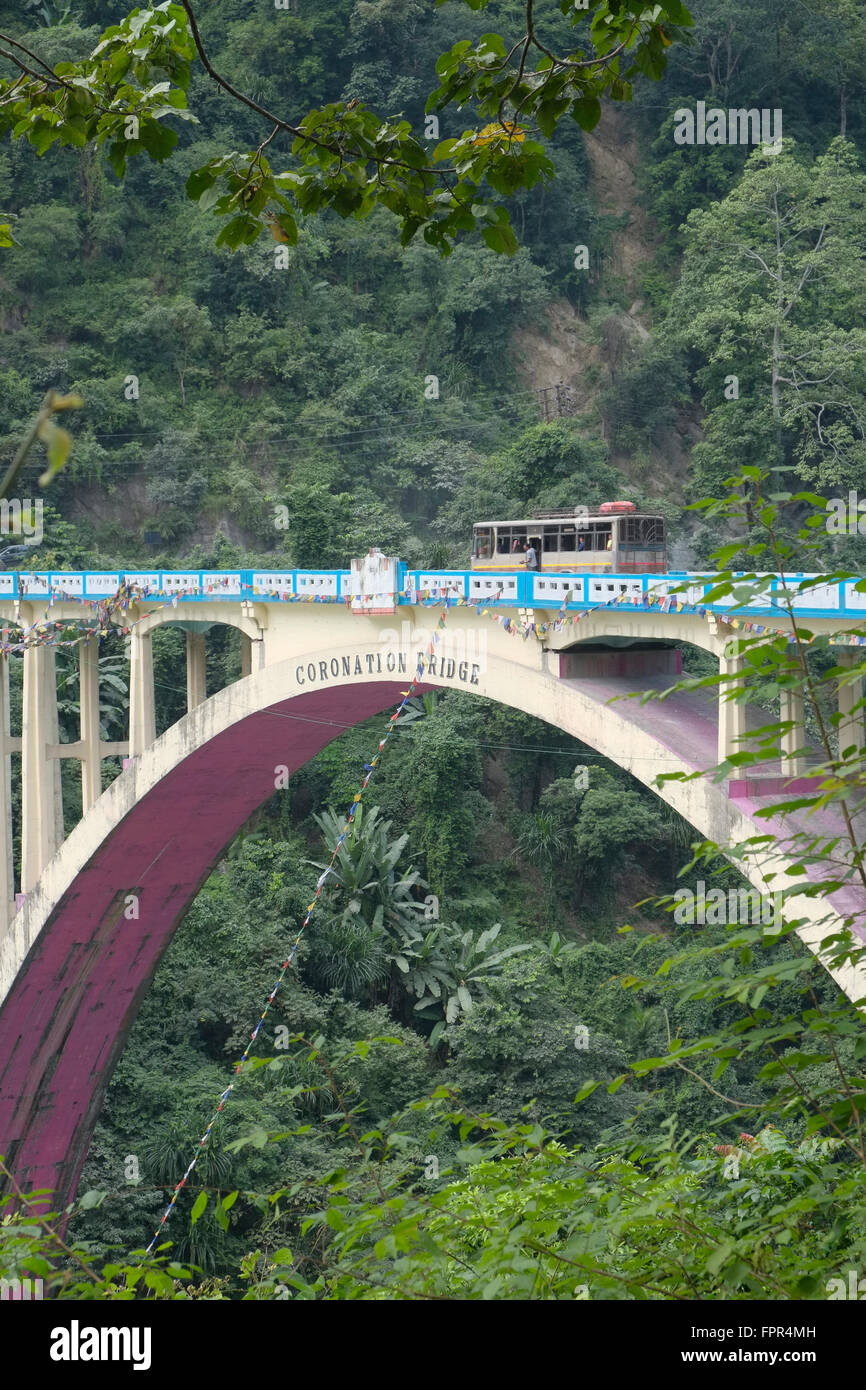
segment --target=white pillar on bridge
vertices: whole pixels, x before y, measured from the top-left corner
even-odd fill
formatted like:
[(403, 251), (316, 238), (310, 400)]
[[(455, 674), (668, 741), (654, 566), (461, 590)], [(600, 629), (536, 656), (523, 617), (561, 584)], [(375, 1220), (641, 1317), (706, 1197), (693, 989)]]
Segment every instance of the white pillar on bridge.
[(99, 702), (99, 646), (96, 637), (78, 643), (80, 682), (80, 723), (82, 795), (82, 811), (85, 815), (102, 793)]
[(54, 650), (49, 645), (27, 647), (23, 656), (24, 670), (22, 731), (22, 863), (21, 886), (25, 895), (34, 888), (41, 874), (62, 842), (64, 835), (60, 761), (48, 752), (59, 743)]
[(0, 815), (3, 840), (0, 846), (0, 938), (4, 934), (14, 913), (14, 872), (13, 849), (10, 716), (9, 687), (9, 658), (4, 656), (0, 658)]
[(130, 630), (130, 679), (129, 754), (131, 758), (140, 755), (155, 741), (156, 733), (152, 644), (150, 631), (143, 631), (140, 623)]
[(245, 632), (240, 632), (241, 648), (241, 679), (252, 674), (252, 640)]
[(204, 633), (186, 632), (187, 690), (187, 713), (206, 701), (206, 646)]
[(780, 720), (785, 721), (792, 721), (792, 727), (781, 735), (781, 771), (783, 776), (790, 777), (802, 776), (806, 769), (805, 751), (804, 699), (801, 690), (792, 688), (785, 688), (780, 691)]
[(743, 661), (737, 639), (731, 639), (726, 642), (723, 653), (719, 658), (720, 675), (724, 678), (719, 686), (718, 719), (718, 762), (722, 763), (735, 753), (745, 751), (745, 745), (742, 740), (746, 730), (746, 705), (744, 700), (726, 698), (729, 692), (742, 691), (742, 681), (736, 678), (742, 673)]
[[(866, 743), (864, 737), (864, 710), (853, 708), (863, 697), (864, 683), (863, 676), (859, 676), (850, 682), (838, 685), (838, 709), (840, 717), (838, 728), (839, 751), (841, 755), (847, 747), (853, 746), (861, 753)], [(853, 649), (844, 649), (838, 652), (838, 665), (851, 668), (862, 660), (861, 654)]]

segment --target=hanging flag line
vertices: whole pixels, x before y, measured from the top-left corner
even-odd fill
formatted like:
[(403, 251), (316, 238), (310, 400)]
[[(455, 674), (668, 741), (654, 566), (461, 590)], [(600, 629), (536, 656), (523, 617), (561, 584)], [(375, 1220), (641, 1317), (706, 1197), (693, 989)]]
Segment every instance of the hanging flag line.
[[(723, 621), (733, 628), (764, 635), (790, 635), (789, 630), (721, 613), (705, 606), (685, 603), (673, 595), (660, 596), (653, 593), (637, 595), (622, 594), (579, 613), (567, 614), (567, 605), (572, 599), (572, 591), (567, 591), (556, 619), (551, 622), (531, 623), (494, 611), (495, 600), (478, 601), (467, 599), (455, 588), (389, 591), (361, 596), (296, 595), (268, 589), (264, 593), (283, 602), (351, 605), (359, 597), (368, 602), (408, 599), (420, 607), (436, 606), (446, 600), (451, 605), (474, 609), (480, 616), (492, 619), (511, 635), (543, 637), (568, 625), (575, 625), (593, 614), (626, 605)], [(94, 610), (95, 627), (89, 627), (72, 639), (60, 638), (56, 633), (69, 630), (64, 622), (45, 618), (22, 630), (20, 641), (9, 641), (9, 626), (0, 628), (0, 655), (19, 653), (33, 646), (71, 647), (94, 636), (100, 641), (114, 631), (126, 636), (145, 617), (169, 607), (177, 608), (179, 598), (200, 594), (197, 589), (179, 591), (141, 617), (125, 623), (115, 621), (118, 611), (126, 617), (130, 605), (165, 593), (124, 584), (111, 599), (87, 600), (55, 588), (49, 595), (49, 608), (56, 598), (81, 604)], [(829, 644), (836, 646), (866, 646), (866, 637), (855, 634), (828, 635)], [(246, 588), (257, 594), (264, 591), (246, 583)], [(208, 586), (208, 594), (220, 586)]]
[[(127, 616), (130, 605), (140, 597), (134, 587), (124, 582), (113, 596), (101, 599), (85, 599), (52, 591), (48, 596), (48, 610), (59, 595), (66, 601), (70, 601), (93, 610), (92, 624), (79, 631), (76, 637), (63, 639), (57, 636), (57, 632), (68, 632), (71, 624), (45, 617), (27, 626), (18, 621), (21, 600), (16, 601), (16, 617), (0, 627), (0, 655), (11, 655), (35, 646), (74, 647), (81, 641), (96, 637), (98, 641), (117, 630), (126, 635), (141, 618), (127, 624), (117, 621), (117, 615)], [(20, 631), (19, 641), (10, 640), (10, 626), (18, 627)]]
[[(82, 641), (96, 637), (98, 641), (114, 633), (126, 636), (145, 618), (171, 607), (176, 609), (180, 598), (202, 596), (197, 588), (179, 590), (169, 595), (165, 590), (147, 588), (124, 582), (112, 597), (91, 599), (69, 593), (58, 586), (51, 586), (47, 594), (38, 596), (46, 599), (46, 616), (29, 625), (22, 624), (17, 617), (23, 599), (16, 599), (16, 616), (0, 627), (0, 655), (19, 654), (34, 646), (75, 647)], [(351, 604), (352, 596), (338, 598), (328, 595), (296, 595), (245, 584), (244, 588), (284, 602), (301, 603)], [(55, 602), (72, 603), (93, 611), (93, 618), (84, 620), (88, 625), (76, 630), (75, 621), (53, 619), (47, 616)], [(133, 620), (126, 619), (132, 603), (147, 603), (154, 598), (165, 598), (164, 602), (148, 607), (148, 612)], [(413, 596), (412, 590), (364, 596), (383, 600)], [(13, 625), (20, 630), (18, 640), (10, 640), (10, 630)], [(208, 585), (206, 593), (219, 592), (221, 585)], [(77, 633), (72, 638), (57, 635), (71, 630)], [(433, 597), (432, 607), (442, 602), (442, 597)], [(441, 592), (425, 590), (425, 598)], [(117, 621), (117, 613), (121, 613), (126, 621)]]
[[(291, 948), (243, 1054), (235, 1068), (235, 1076), (241, 1072), (286, 975), (293, 962), (304, 932), (311, 919), (322, 891), (337, 859), (341, 845), (352, 827), (357, 809), (396, 725), (400, 715), (423, 677), (425, 656), (419, 653), (417, 669), (407, 689), (400, 692), (402, 698), (394, 713), (390, 716), (383, 736), (371, 761), (364, 763), (365, 776), (348, 810), (345, 823), (337, 840), (327, 868), (317, 881), (315, 893)], [(209, 1139), (215, 1124), (235, 1088), (233, 1080), (219, 1098), (219, 1102), (199, 1142), (198, 1149), (183, 1176), (174, 1189), (169, 1204), (145, 1253), (150, 1254), (175, 1206)], [(443, 602), (443, 611), (432, 634), (426, 655), (431, 658), (439, 641), (439, 633), (445, 626), (445, 611), (449, 605), (447, 597)]]

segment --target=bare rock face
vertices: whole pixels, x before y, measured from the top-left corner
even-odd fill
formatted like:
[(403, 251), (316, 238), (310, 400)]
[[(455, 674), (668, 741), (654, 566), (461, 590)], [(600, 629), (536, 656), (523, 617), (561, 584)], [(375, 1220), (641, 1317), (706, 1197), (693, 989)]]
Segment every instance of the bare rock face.
[[(609, 250), (603, 271), (619, 280), (633, 297), (628, 310), (615, 309), (603, 324), (586, 322), (565, 296), (547, 307), (543, 329), (527, 326), (516, 331), (514, 342), (518, 372), (531, 390), (552, 393), (557, 386), (565, 388), (558, 401), (568, 403), (567, 414), (596, 409), (599, 392), (606, 387), (634, 350), (639, 350), (651, 336), (641, 317), (646, 306), (637, 293), (640, 266), (653, 255), (653, 230), (635, 184), (634, 172), (639, 153), (631, 135), (627, 113), (608, 103), (594, 132), (583, 134), (591, 168), (591, 181), (601, 215), (619, 223), (608, 232)], [(551, 395), (544, 409), (545, 417), (562, 413)]]
[[(565, 296), (547, 306), (542, 325), (527, 325), (517, 330), (513, 339), (515, 365), (522, 382), (538, 396), (541, 418), (548, 420), (563, 415), (580, 416), (591, 432), (608, 437), (603, 403), (605, 390), (620, 377), (652, 341), (652, 316), (639, 292), (643, 267), (652, 259), (658, 238), (634, 176), (639, 156), (628, 111), (607, 102), (596, 130), (583, 136), (590, 165), (592, 187), (603, 224), (607, 220), (604, 247), (591, 248), (593, 272), (620, 304), (596, 305), (585, 319)], [(609, 459), (626, 477), (651, 486), (660, 495), (681, 498), (692, 445), (701, 438), (700, 413), (694, 406), (681, 408), (669, 427), (658, 430), (640, 458), (613, 450)], [(629, 307), (624, 309), (624, 295), (629, 296)]]
[(602, 357), (609, 371), (611, 380), (614, 380), (619, 371), (642, 347), (650, 338), (650, 334), (637, 318), (631, 317), (631, 312), (615, 311), (605, 321), (602, 328)]
[[(636, 293), (641, 265), (651, 258), (656, 242), (656, 233), (636, 185), (634, 172), (638, 164), (639, 154), (627, 111), (612, 102), (602, 104), (602, 116), (593, 132), (584, 133), (583, 137), (592, 172), (592, 185), (601, 215), (618, 219), (621, 224), (610, 231), (611, 251), (609, 270), (624, 282), (630, 293)], [(636, 312), (634, 304), (629, 313)]]
[[(543, 329), (527, 326), (516, 331), (514, 341), (517, 369), (530, 390), (542, 393), (561, 385), (567, 387), (573, 407), (583, 409), (592, 402), (602, 363), (601, 346), (569, 300), (563, 298), (553, 302), (545, 310), (545, 325)], [(587, 375), (587, 368), (596, 369)]]

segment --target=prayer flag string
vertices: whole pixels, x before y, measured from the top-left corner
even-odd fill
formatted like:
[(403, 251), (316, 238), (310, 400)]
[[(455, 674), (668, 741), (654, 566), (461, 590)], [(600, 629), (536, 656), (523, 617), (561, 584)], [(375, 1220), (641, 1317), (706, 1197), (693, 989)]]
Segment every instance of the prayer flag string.
[[(568, 590), (553, 622), (536, 622), (495, 611), (499, 606), (496, 596), (482, 600), (467, 599), (453, 586), (403, 590), (361, 595), (294, 594), (274, 588), (245, 584), (241, 586), (255, 595), (288, 603), (343, 604), (351, 609), (354, 603), (388, 602), (392, 607), (401, 599), (419, 607), (436, 606), (446, 600), (451, 605), (472, 609), (501, 626), (510, 635), (541, 638), (579, 623), (595, 613), (626, 605), (667, 614), (682, 614), (721, 621), (734, 629), (769, 636), (790, 635), (790, 630), (719, 612), (704, 605), (684, 602), (675, 595), (661, 595), (649, 592), (637, 595), (624, 593), (576, 613), (566, 613), (573, 594)], [(59, 635), (70, 631), (65, 621), (45, 617), (26, 627), (14, 620), (11, 624), (21, 629), (18, 641), (11, 640), (9, 623), (0, 629), (0, 656), (20, 653), (34, 646), (72, 647), (95, 636), (99, 642), (114, 631), (127, 636), (145, 617), (169, 607), (176, 608), (180, 599), (203, 596), (198, 586), (174, 592), (162, 603), (132, 621), (128, 616), (129, 605), (167, 596), (165, 590), (141, 588), (124, 582), (116, 594), (107, 599), (89, 600), (53, 588), (47, 596), (49, 609), (55, 601), (72, 602), (92, 608), (94, 617), (72, 638)], [(832, 646), (866, 646), (866, 636), (849, 633), (827, 635)], [(221, 585), (209, 585), (205, 593), (219, 592)], [(820, 634), (812, 634), (803, 644), (812, 644)], [(352, 610), (362, 615), (368, 610), (361, 606)]]

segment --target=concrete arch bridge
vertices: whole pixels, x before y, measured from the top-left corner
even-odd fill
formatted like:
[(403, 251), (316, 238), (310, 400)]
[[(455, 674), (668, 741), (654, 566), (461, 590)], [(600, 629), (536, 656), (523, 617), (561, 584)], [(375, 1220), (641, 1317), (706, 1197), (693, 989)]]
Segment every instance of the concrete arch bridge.
[[(398, 704), (441, 609), (429, 606), (444, 589), (488, 610), (458, 605), (448, 611), (446, 632), (418, 687), (463, 689), (534, 715), (585, 742), (650, 786), (661, 772), (704, 772), (735, 750), (745, 728), (745, 706), (691, 693), (645, 704), (613, 697), (675, 683), (683, 642), (710, 652), (731, 679), (739, 671), (734, 615), (784, 625), (771, 588), (749, 610), (720, 605), (695, 611), (663, 611), (648, 598), (678, 577), (427, 574), (384, 562), (376, 572), (279, 572), (1, 575), (0, 614), (14, 648), (18, 627), (38, 636), (48, 624), (81, 624), (125, 582), (137, 585), (126, 616), (130, 645), (129, 740), (110, 744), (100, 741), (97, 642), (80, 640), (80, 738), (60, 744), (53, 646), (35, 639), (24, 646), (22, 733), (10, 734), (8, 658), (0, 662), (0, 791), (5, 841), (0, 859), (0, 1148), (22, 1188), (54, 1188), (62, 1204), (73, 1195), (107, 1083), (143, 994), (178, 922), (227, 843), (275, 789), (280, 768), (292, 773), (347, 727)], [(787, 737), (772, 777), (716, 783), (708, 776), (665, 785), (661, 795), (705, 837), (736, 844), (768, 826), (752, 818), (769, 795), (805, 771), (796, 734)], [(157, 628), (179, 623), (186, 627), (187, 714), (156, 738), (152, 638)], [(813, 630), (842, 633), (862, 618), (861, 594), (835, 583), (804, 596), (800, 608)], [(242, 677), (207, 699), (205, 685), (207, 630), (222, 623), (241, 631)], [(65, 757), (81, 764), (83, 817), (64, 841), (59, 770)], [(864, 743), (860, 690), (852, 683), (838, 690), (845, 742)], [(12, 863), (12, 764), (19, 753), (21, 780), (21, 865), (17, 880)], [(825, 903), (800, 896), (791, 909), (808, 920), (802, 938), (817, 951)], [(865, 994), (862, 976), (850, 967), (834, 973), (853, 999)], [(785, 869), (779, 855), (748, 870), (753, 886), (764, 891), (767, 869)], [(102, 792), (102, 759), (123, 756), (124, 771)], [(853, 889), (833, 900), (837, 911), (866, 919)], [(787, 696), (783, 716), (802, 721), (802, 705)], [(695, 577), (690, 598), (699, 604), (710, 583)], [(562, 613), (583, 615), (579, 625), (556, 626)], [(504, 627), (520, 620), (525, 639)], [(138, 915), (126, 912), (132, 894)]]

